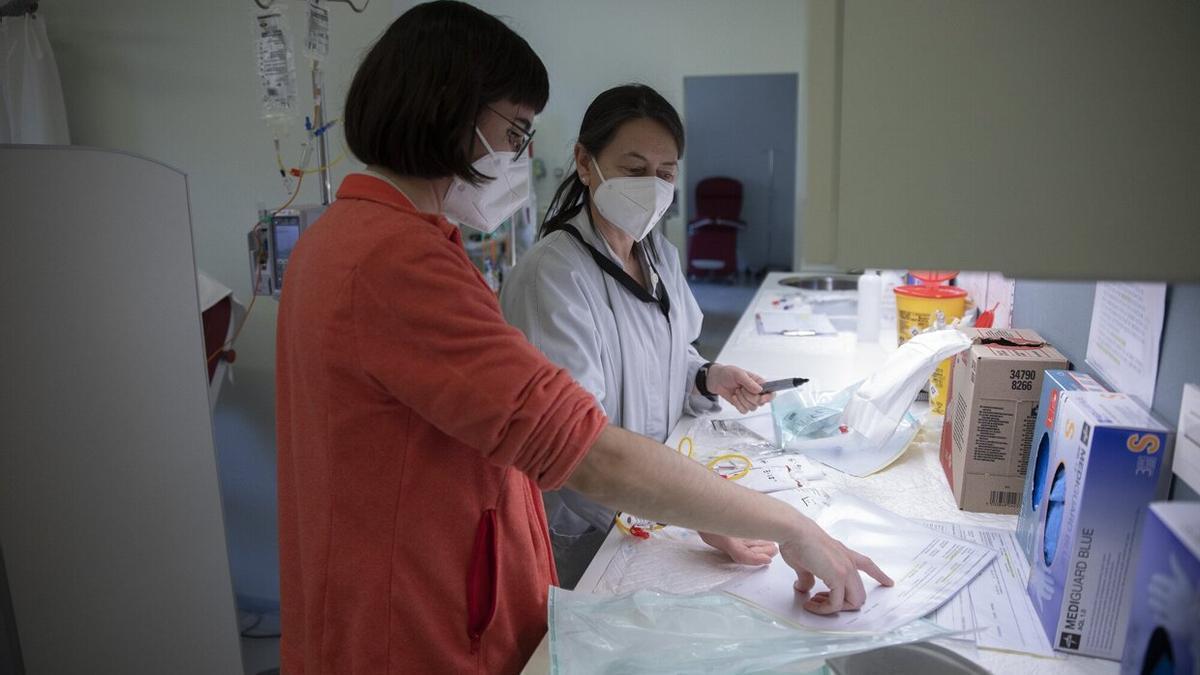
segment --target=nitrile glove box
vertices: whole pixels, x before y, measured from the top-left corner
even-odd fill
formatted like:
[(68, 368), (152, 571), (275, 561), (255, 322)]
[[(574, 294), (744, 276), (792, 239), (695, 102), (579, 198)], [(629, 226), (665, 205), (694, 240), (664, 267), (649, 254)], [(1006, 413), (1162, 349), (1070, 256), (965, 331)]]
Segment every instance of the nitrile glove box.
[(1059, 396), (1046, 485), (1041, 492), (1035, 554), (1027, 589), (1052, 646), (1061, 651), (1120, 660), (1130, 617), (1134, 568), (1141, 541), (1141, 530), (1150, 502), (1165, 497), (1171, 475), (1171, 433), (1133, 399), (1120, 393), (1064, 392)]
[(1088, 374), (1063, 370), (1046, 370), (1043, 374), (1043, 382), (1038, 405), (1035, 409), (1036, 419), (1029, 453), (1029, 462), (1022, 493), (1017, 529), (1018, 542), (1028, 561), (1033, 562), (1037, 527), (1038, 503), (1042, 495), (1035, 491), (1035, 485), (1040, 487), (1046, 484), (1045, 474), (1049, 465), (1049, 449), (1061, 393), (1072, 391), (1109, 391)]
[(1200, 502), (1160, 502), (1149, 505), (1133, 589), (1133, 604), (1122, 663), (1122, 673), (1200, 673)]

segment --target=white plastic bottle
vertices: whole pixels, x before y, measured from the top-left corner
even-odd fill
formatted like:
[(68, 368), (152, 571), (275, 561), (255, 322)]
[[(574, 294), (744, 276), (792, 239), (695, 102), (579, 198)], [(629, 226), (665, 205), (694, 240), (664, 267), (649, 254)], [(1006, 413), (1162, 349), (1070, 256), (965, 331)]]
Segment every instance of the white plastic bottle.
[(876, 270), (867, 270), (859, 278), (857, 288), (857, 333), (859, 342), (877, 342), (879, 338), (881, 321), (880, 311), (882, 279)]
[(881, 292), (881, 320), (886, 328), (896, 329), (896, 302), (894, 290), (897, 286), (903, 285), (903, 273), (893, 270), (881, 270), (880, 275), (882, 283)]

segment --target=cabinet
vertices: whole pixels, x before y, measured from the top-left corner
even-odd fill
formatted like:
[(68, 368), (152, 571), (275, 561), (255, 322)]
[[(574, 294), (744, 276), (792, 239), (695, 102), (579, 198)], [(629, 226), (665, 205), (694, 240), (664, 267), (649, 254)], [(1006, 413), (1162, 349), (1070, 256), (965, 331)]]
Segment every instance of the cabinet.
[[(4, 241), (0, 254), (5, 286), (0, 347), (6, 355), (0, 438), (0, 538), (13, 611), (0, 613), (0, 640), (17, 635), (24, 673), (169, 673), (181, 675), (243, 672), (217, 469), (186, 179), (179, 170), (127, 153), (74, 146), (0, 145), (0, 210)], [(0, 672), (7, 665), (0, 648)]]
[(1181, 0), (1112, 1), (954, 0), (810, 0), (808, 28), (807, 193), (802, 254), (806, 262), (847, 267), (921, 267), (998, 270), (1017, 277), (1198, 280), (1200, 271), (1200, 3)]

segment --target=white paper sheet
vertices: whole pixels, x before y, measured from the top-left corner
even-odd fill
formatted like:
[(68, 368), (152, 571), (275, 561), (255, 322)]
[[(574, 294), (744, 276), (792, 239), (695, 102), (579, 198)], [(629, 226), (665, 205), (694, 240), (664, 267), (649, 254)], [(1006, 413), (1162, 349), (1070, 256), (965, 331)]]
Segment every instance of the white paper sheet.
[(1114, 390), (1130, 394), (1149, 409), (1152, 403), (1158, 370), (1159, 355), (1165, 312), (1166, 285), (1161, 283), (1129, 283), (1101, 282), (1096, 284), (1095, 298), (1087, 348), (1086, 361)]
[(837, 331), (828, 317), (822, 314), (804, 314), (786, 311), (764, 311), (756, 314), (756, 324), (759, 335), (788, 335), (789, 333), (819, 335), (836, 335)]
[[(897, 583), (888, 589), (862, 574), (868, 598), (861, 610), (829, 616), (817, 615), (802, 609), (806, 596), (793, 590), (796, 573), (779, 557), (768, 566), (748, 573), (722, 586), (722, 590), (748, 601), (798, 626), (814, 630), (882, 633), (895, 629), (932, 612), (960, 591), (996, 557), (995, 551), (971, 542), (940, 534), (847, 493), (808, 488), (773, 495), (813, 518), (830, 534), (848, 546), (870, 557)], [(812, 593), (828, 590), (819, 580)]]
[(1021, 551), (1013, 531), (951, 523), (921, 520), (917, 522), (940, 533), (986, 546), (998, 552), (998, 559), (961, 592), (928, 617), (940, 625), (959, 631), (977, 631), (971, 638), (979, 647), (1007, 651), (1021, 652), (1048, 657), (1053, 655), (1048, 639), (1040, 627), (1040, 620), (1026, 592), (1029, 564)]
[(1200, 492), (1200, 386), (1190, 383), (1184, 385), (1173, 465), (1175, 474), (1195, 490)]
[[(818, 480), (824, 477), (824, 471), (816, 463), (801, 455), (782, 455), (754, 461), (753, 465), (747, 474), (737, 479), (739, 485), (759, 492), (770, 493), (803, 487), (812, 481)], [(718, 464), (718, 473), (726, 475)], [(736, 469), (740, 464), (731, 462)]]

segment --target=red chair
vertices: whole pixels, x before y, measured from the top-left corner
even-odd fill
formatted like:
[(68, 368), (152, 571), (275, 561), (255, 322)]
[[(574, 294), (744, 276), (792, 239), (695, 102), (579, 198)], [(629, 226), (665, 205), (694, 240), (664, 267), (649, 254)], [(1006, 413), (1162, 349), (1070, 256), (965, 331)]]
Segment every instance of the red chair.
[(736, 179), (725, 177), (711, 177), (700, 180), (696, 187), (695, 210), (697, 216), (688, 223), (688, 276), (729, 277), (737, 273), (737, 233), (746, 228), (746, 223), (740, 220), (743, 197), (742, 183)]

